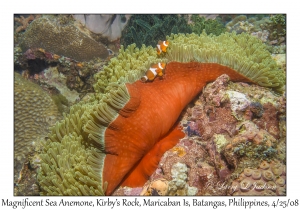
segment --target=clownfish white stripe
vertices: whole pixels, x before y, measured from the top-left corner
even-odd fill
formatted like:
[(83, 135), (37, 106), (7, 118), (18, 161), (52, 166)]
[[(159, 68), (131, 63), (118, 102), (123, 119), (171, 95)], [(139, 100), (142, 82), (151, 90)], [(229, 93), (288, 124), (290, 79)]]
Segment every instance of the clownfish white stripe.
[(152, 68), (150, 66), (149, 70), (154, 74), (155, 77), (157, 75), (156, 68)]
[(157, 74), (162, 80), (163, 72), (164, 67), (165, 69), (166, 63), (160, 63), (159, 61), (159, 63), (151, 65), (151, 67), (145, 72), (145, 76), (141, 77), (141, 81), (144, 82), (148, 81), (152, 81), (156, 78)]
[(157, 48), (161, 53), (162, 51), (162, 50), (159, 44), (158, 43)]
[(164, 53), (167, 52), (167, 48), (169, 44), (169, 42), (167, 41), (159, 41), (156, 47), (157, 53), (159, 56), (163, 51)]
[(163, 66), (162, 68), (161, 63), (158, 63), (159, 68), (162, 69), (163, 69)]

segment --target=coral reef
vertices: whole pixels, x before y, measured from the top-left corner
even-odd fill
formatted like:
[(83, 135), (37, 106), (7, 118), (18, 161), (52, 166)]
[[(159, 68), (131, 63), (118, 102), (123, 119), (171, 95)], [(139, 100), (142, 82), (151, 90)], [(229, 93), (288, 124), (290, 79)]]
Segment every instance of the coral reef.
[(132, 188), (128, 187), (124, 186), (126, 187), (121, 187), (114, 192), (113, 195), (116, 196), (125, 196), (123, 195), (130, 196), (139, 196), (141, 193), (143, 189), (142, 187)]
[(78, 61), (87, 61), (91, 60), (95, 58), (99, 58), (103, 59), (107, 58), (109, 54), (107, 48), (102, 44), (97, 42), (74, 26), (73, 23), (59, 19), (59, 17), (53, 16), (43, 16), (33, 21), (21, 37), (20, 46), (24, 52), (30, 48), (42, 48), (49, 52), (54, 53), (58, 55), (68, 57), (74, 59)]
[[(279, 122), (278, 113), (276, 113), (278, 108), (277, 108), (273, 105), (270, 103), (266, 103), (263, 105), (264, 113), (261, 118), (259, 118), (252, 121), (260, 128), (265, 130), (271, 134), (276, 138), (280, 137), (279, 136), (279, 130), (278, 126)], [(267, 122), (269, 123), (264, 123)]]
[(33, 21), (35, 19), (40, 17), (40, 15), (30, 15), (25, 18), (24, 16), (20, 15), (20, 17), (15, 17), (14, 19), (18, 24), (19, 22), (19, 25), (15, 30), (16, 33), (18, 33), (22, 31), (26, 30), (26, 29), (32, 20)]
[(143, 45), (155, 47), (157, 44), (158, 40), (165, 40), (168, 35), (180, 33), (191, 33), (192, 31), (191, 27), (187, 23), (187, 21), (185, 17), (177, 15), (164, 15), (154, 14), (150, 15), (144, 14), (146, 15), (133, 15), (122, 33), (121, 44), (126, 47), (134, 42), (139, 49)]
[(285, 41), (286, 31), (286, 16), (283, 14), (275, 14), (277, 15), (272, 15), (270, 18), (270, 22), (268, 26), (267, 26), (270, 30), (271, 31), (270, 35), (270, 39), (273, 40), (277, 40), (281, 42)]
[(37, 167), (33, 167), (29, 160), (28, 162), (23, 162), (23, 166), (19, 174), (17, 181), (15, 182), (14, 189), (14, 195), (17, 196), (36, 196), (40, 195), (40, 189), (37, 182), (36, 176), (37, 170), (36, 172)]
[(236, 91), (226, 91), (226, 93), (229, 99), (231, 107), (231, 109), (234, 113), (234, 114), (239, 111), (244, 111), (250, 104), (251, 103), (244, 94), (240, 93)]
[(238, 127), (240, 131), (231, 141), (231, 143), (226, 146), (224, 150), (224, 155), (228, 163), (236, 168), (237, 168), (240, 161), (247, 160), (262, 160), (267, 160), (269, 161), (275, 158), (277, 154), (277, 150), (275, 149), (277, 145), (277, 140), (269, 133), (262, 129), (258, 129), (256, 125), (251, 122), (246, 121), (242, 123), (242, 127)]
[[(177, 34), (167, 38), (172, 40), (167, 55), (168, 60), (173, 60), (181, 62), (188, 62), (192, 60), (199, 62), (205, 62), (218, 63), (234, 69), (243, 75), (247, 75), (248, 78), (259, 85), (267, 87), (273, 87), (277, 86), (280, 87), (277, 91), (283, 91), (280, 88), (284, 88), (285, 78), (284, 72), (279, 69), (274, 60), (270, 57), (270, 53), (266, 50), (266, 45), (262, 44), (261, 41), (256, 38), (244, 33), (237, 35), (234, 33), (226, 33), (219, 36), (208, 36), (205, 32), (199, 36), (192, 34), (183, 35), (181, 34), (177, 35)], [(228, 56), (225, 60), (223, 51), (228, 53), (225, 57)], [(273, 77), (272, 74), (276, 77), (274, 79), (270, 80)], [(263, 76), (266, 72), (267, 77)]]
[(79, 21), (85, 26), (92, 32), (97, 34), (101, 34), (104, 38), (105, 37), (111, 42), (121, 38), (121, 35), (122, 31), (128, 22), (129, 20), (131, 15), (109, 15), (111, 14), (101, 15), (91, 14), (89, 15), (77, 14), (72, 16)]
[(72, 59), (49, 52), (42, 48), (31, 48), (22, 53), (20, 47), (15, 47), (14, 57), (15, 71), (22, 73), (23, 77), (41, 86), (45, 91), (49, 93), (61, 112), (68, 112), (68, 107), (77, 102), (87, 94), (94, 92), (93, 86), (94, 80), (93, 76), (96, 72), (100, 71), (109, 60), (96, 59), (88, 62), (78, 62)]
[(14, 61), (15, 67), (17, 66), (19, 71), (20, 69), (25, 70), (31, 75), (38, 74), (46, 68), (50, 66), (54, 66), (55, 65), (59, 62), (60, 56), (57, 55), (52, 53), (48, 52), (41, 48), (31, 48), (27, 49), (24, 53), (22, 53), (22, 49), (18, 46), (14, 48)]
[[(243, 21), (247, 20), (247, 16), (245, 15), (237, 15), (239, 16), (235, 16), (231, 21), (226, 24), (227, 27), (232, 27), (233, 26), (237, 23), (241, 21)], [(228, 29), (230, 30), (231, 28)]]
[(15, 47), (14, 50), (14, 62), (15, 68), (16, 70), (16, 65), (21, 65), (21, 63), (19, 61), (21, 57), (23, 57), (22, 49), (19, 47)]
[(276, 62), (279, 67), (285, 71), (286, 71), (286, 54), (273, 54), (272, 56), (273, 58)]
[(197, 192), (197, 188), (188, 186), (186, 183), (188, 178), (187, 175), (188, 169), (186, 165), (178, 162), (173, 165), (172, 166), (171, 171), (172, 179), (169, 184), (170, 185), (169, 190), (169, 195), (179, 195), (183, 194), (190, 195), (195, 195)]
[(269, 33), (267, 30), (262, 30), (264, 31), (252, 32), (251, 35), (256, 37), (260, 39), (261, 40), (263, 41), (261, 42), (265, 42), (264, 43), (268, 41)]
[[(71, 107), (70, 114), (64, 116), (64, 120), (56, 123), (49, 134), (49, 138), (41, 155), (43, 162), (38, 178), (43, 194), (52, 195), (94, 194), (103, 194), (110, 195), (118, 186), (141, 187), (155, 170), (164, 152), (175, 146), (184, 135), (177, 125), (176, 121), (185, 107), (203, 88), (207, 82), (213, 81), (222, 74), (227, 73), (232, 81), (254, 82), (260, 85), (273, 88), (280, 92), (284, 91), (285, 81), (285, 73), (279, 69), (262, 43), (254, 37), (246, 34), (239, 35), (226, 33), (219, 36), (214, 36), (203, 33), (199, 36), (194, 34), (186, 35), (172, 35), (166, 38), (171, 42), (165, 57), (158, 57), (154, 48), (142, 46), (140, 50), (133, 45), (121, 49), (118, 57), (111, 59), (109, 65), (95, 76), (97, 83), (93, 86), (96, 92), (94, 96)], [(180, 185), (174, 193), (182, 194), (186, 193), (209, 194), (224, 194), (209, 188), (204, 192), (197, 191), (193, 188), (206, 183), (210, 180), (218, 181), (220, 176), (224, 180), (228, 179), (230, 167), (218, 152), (214, 144), (206, 144), (205, 149), (196, 147), (196, 143), (192, 141), (194, 150), (185, 150), (185, 155), (182, 149), (171, 151), (179, 158), (186, 158), (186, 161), (194, 161), (187, 156), (194, 154), (209, 160), (201, 166), (203, 176), (199, 176), (195, 168), (194, 175), (188, 174), (194, 178), (180, 180), (189, 181), (188, 185)], [(208, 123), (207, 128), (213, 129), (211, 124), (215, 125), (214, 129), (219, 129), (218, 132), (206, 131), (206, 127), (199, 126), (200, 134), (208, 141), (215, 133), (233, 135), (238, 132), (232, 124), (238, 121), (232, 114), (228, 99), (225, 107), (215, 107), (207, 103), (202, 115), (204, 122)], [(168, 61), (162, 80), (158, 78), (148, 83), (143, 83), (139, 80), (152, 63)], [(167, 180), (173, 180), (172, 173), (173, 164), (163, 164), (163, 171), (170, 171)], [(217, 127), (216, 118), (220, 117), (227, 120), (226, 127)], [(187, 167), (196, 163), (183, 162)], [(175, 187), (181, 181), (173, 181)], [(199, 179), (207, 180), (199, 183)], [(66, 177), (63, 181), (60, 177)], [(207, 113), (211, 114), (209, 119)], [(203, 153), (198, 152), (202, 149)]]
[(75, 100), (79, 100), (79, 94), (75, 90), (71, 90), (68, 88), (67, 87), (67, 77), (63, 75), (63, 74), (59, 72), (57, 67), (50, 67), (43, 72), (43, 76), (40, 78), (40, 82), (43, 82), (56, 87), (60, 92), (69, 102), (74, 103), (77, 101)]
[(286, 166), (277, 161), (273, 161), (269, 162), (263, 161), (257, 169), (245, 168), (243, 174), (242, 172), (237, 179), (233, 181), (231, 186), (229, 189), (228, 194), (237, 196), (245, 195), (258, 196), (265, 195), (269, 196), (273, 195), (282, 196), (286, 195)]
[(40, 143), (40, 141), (44, 139), (49, 131), (49, 127), (53, 125), (60, 117), (58, 110), (55, 104), (52, 100), (50, 96), (45, 92), (37, 85), (31, 82), (26, 80), (18, 73), (14, 73), (14, 162), (15, 168), (14, 179), (16, 183), (23, 165), (31, 154), (35, 152), (35, 145)]
[(221, 35), (220, 34), (226, 31), (226, 29), (224, 25), (217, 19), (206, 19), (205, 17), (201, 17), (198, 15), (192, 15), (191, 17), (191, 21), (190, 25), (193, 33), (200, 34), (203, 32), (204, 29), (207, 34)]
[[(278, 155), (280, 150), (285, 150), (285, 140), (284, 136), (275, 138), (269, 133), (263, 129), (260, 129), (254, 122), (259, 119), (264, 120), (265, 124), (270, 123), (275, 125), (279, 130), (281, 126), (277, 119), (268, 119), (263, 118), (271, 113), (260, 109), (262, 105), (258, 102), (253, 105), (252, 100), (259, 100), (263, 104), (268, 104), (272, 101), (277, 111), (283, 108), (282, 98), (272, 94), (266, 89), (252, 85), (252, 87), (243, 83), (231, 83), (225, 75), (222, 75), (213, 83), (207, 85), (199, 99), (194, 102), (195, 107), (188, 107), (184, 113), (181, 122), (186, 129), (189, 126), (187, 122), (194, 122), (197, 126), (199, 135), (188, 135), (183, 139), (174, 147), (165, 153), (156, 170), (151, 176), (149, 182), (143, 186), (148, 189), (152, 182), (162, 179), (167, 180), (168, 190), (165, 195), (196, 195), (194, 194), (189, 194), (188, 189), (194, 190), (197, 195), (225, 195), (235, 193), (234, 195), (283, 195), (285, 192), (284, 182), (285, 184), (284, 160)], [(220, 114), (216, 111), (222, 107), (226, 110), (232, 111), (231, 104), (225, 93), (230, 91), (239, 91), (252, 103), (248, 103), (248, 108), (240, 110), (240, 118), (232, 117), (232, 122), (228, 123), (225, 118), (220, 117), (210, 122), (206, 120), (211, 118), (210, 112), (212, 105), (217, 117)], [(272, 173), (281, 176), (281, 178), (275, 178), (271, 181), (264, 181), (262, 170), (267, 170), (270, 164), (272, 167)], [(233, 124), (232, 130), (226, 129), (219, 129), (220, 125), (215, 125), (216, 122), (221, 122), (225, 128)], [(244, 185), (251, 183), (251, 190), (239, 188), (240, 182)], [(244, 180), (246, 173), (248, 178), (250, 172), (253, 177), (252, 181)], [(247, 112), (253, 112), (252, 118), (248, 118)], [(282, 184), (276, 186), (276, 179)], [(152, 192), (157, 192), (155, 186)], [(256, 95), (252, 95), (254, 88)], [(279, 111), (282, 115), (286, 112)], [(255, 170), (260, 165), (261, 169)], [(212, 135), (204, 135), (209, 132)], [(216, 98), (220, 100), (216, 103)], [(251, 106), (259, 107), (255, 109)], [(225, 100), (221, 99), (225, 96)], [(121, 193), (118, 195), (125, 195)], [(275, 186), (275, 188), (269, 188)]]
[(267, 28), (263, 27), (270, 22), (269, 21), (270, 15), (262, 14), (256, 14), (254, 15), (235, 15), (233, 16), (231, 21), (227, 22), (226, 25), (227, 31), (231, 31), (229, 32), (235, 31), (238, 33), (246, 32), (248, 33), (257, 32), (261, 32)]
[(247, 16), (245, 15), (238, 15), (240, 16), (236, 16), (233, 20), (226, 24), (227, 31), (233, 32), (231, 31), (236, 31), (236, 33), (241, 34), (239, 33), (245, 32), (249, 33), (254, 30), (254, 26), (253, 24), (248, 22), (247, 20)]
[(15, 91), (14, 95), (15, 99), (14, 107), (15, 113), (15, 152), (17, 159), (25, 156), (27, 146), (28, 146), (40, 135), (45, 135), (45, 132), (47, 132), (47, 127), (57, 120), (58, 115), (57, 108), (54, 103), (51, 99), (39, 86), (24, 79), (19, 74), (15, 73), (14, 76), (14, 85)]
[(227, 31), (231, 32), (235, 30), (238, 34), (243, 32), (248, 33), (260, 39), (268, 45), (268, 50), (273, 53), (285, 53), (286, 28), (286, 19), (285, 15), (281, 14), (274, 15), (239, 15), (235, 17), (229, 22), (226, 25)]
[[(206, 162), (209, 158), (204, 145), (197, 144), (194, 138), (194, 140), (188, 138), (184, 138), (176, 145), (177, 149), (179, 147), (184, 149), (186, 154), (184, 156), (180, 155), (172, 149), (166, 152), (158, 165), (158, 167), (155, 171), (150, 178), (150, 183), (154, 182), (159, 179), (164, 179), (168, 181), (168, 192), (164, 195), (202, 195), (206, 193), (208, 194), (210, 190), (206, 188), (208, 180), (217, 180), (217, 176), (213, 174), (215, 174), (215, 169)], [(150, 186), (146, 184), (145, 187)]]
[(161, 196), (168, 195), (169, 188), (169, 184), (167, 180), (163, 179), (157, 179), (155, 180), (144, 186), (144, 187), (140, 195), (145, 196), (150, 196), (148, 195), (154, 196), (158, 195)]

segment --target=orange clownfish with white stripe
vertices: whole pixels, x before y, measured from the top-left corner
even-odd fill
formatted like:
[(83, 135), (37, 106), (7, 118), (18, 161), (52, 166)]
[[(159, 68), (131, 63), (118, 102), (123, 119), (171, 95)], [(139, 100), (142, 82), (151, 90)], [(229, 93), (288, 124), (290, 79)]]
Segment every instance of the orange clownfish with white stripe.
[(157, 48), (157, 53), (159, 56), (162, 52), (166, 52), (167, 48), (169, 44), (169, 42), (167, 41), (159, 41), (156, 48)]
[(150, 81), (154, 80), (157, 75), (160, 77), (164, 76), (163, 75), (163, 69), (165, 68), (166, 64), (164, 63), (157, 63), (159, 64), (154, 64), (146, 71), (146, 75), (141, 78), (142, 83), (143, 82)]

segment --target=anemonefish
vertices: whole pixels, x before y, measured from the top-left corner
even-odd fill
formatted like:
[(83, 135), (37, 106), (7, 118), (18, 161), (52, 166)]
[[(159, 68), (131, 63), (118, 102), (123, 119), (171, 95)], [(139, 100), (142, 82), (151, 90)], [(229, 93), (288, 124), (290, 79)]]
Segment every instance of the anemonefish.
[(141, 81), (144, 82), (149, 81), (147, 80), (151, 81), (155, 79), (156, 75), (161, 76), (159, 77), (163, 76), (163, 69), (165, 68), (166, 64), (164, 63), (157, 63), (159, 64), (154, 64), (146, 71), (146, 75), (141, 78)]
[(168, 48), (169, 42), (167, 41), (159, 41), (157, 45), (157, 53), (159, 56), (162, 52), (166, 52), (167, 46)]

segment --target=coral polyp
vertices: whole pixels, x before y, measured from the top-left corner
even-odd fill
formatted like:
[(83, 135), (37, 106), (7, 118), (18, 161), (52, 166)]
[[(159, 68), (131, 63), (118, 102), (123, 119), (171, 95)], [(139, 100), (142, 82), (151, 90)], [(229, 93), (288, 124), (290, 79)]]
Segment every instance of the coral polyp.
[[(275, 176), (269, 168), (264, 168), (260, 167), (257, 169), (253, 169), (252, 177), (251, 178), (250, 177), (251, 181), (244, 182), (244, 177), (248, 174), (245, 174), (246, 168), (244, 171), (236, 180), (232, 182), (232, 187), (236, 186), (238, 183), (244, 185), (245, 187), (247, 183), (251, 183), (253, 184), (250, 190), (247, 189), (249, 188), (243, 187), (246, 189), (242, 189), (234, 191), (229, 191), (227, 192), (231, 195), (284, 195), (285, 193), (285, 189), (286, 185), (285, 180), (286, 177), (284, 172), (280, 173), (279, 173)], [(276, 161), (271, 161), (270, 163), (271, 167), (276, 166), (276, 165), (282, 167), (280, 168), (284, 168), (284, 165), (279, 163)], [(265, 164), (264, 160), (260, 165)], [(246, 178), (247, 181), (250, 178)]]
[(252, 169), (246, 168), (245, 167), (244, 172), (245, 176), (251, 176), (253, 172)]
[(257, 180), (261, 178), (261, 171), (259, 170), (253, 170), (252, 177), (253, 179)]

